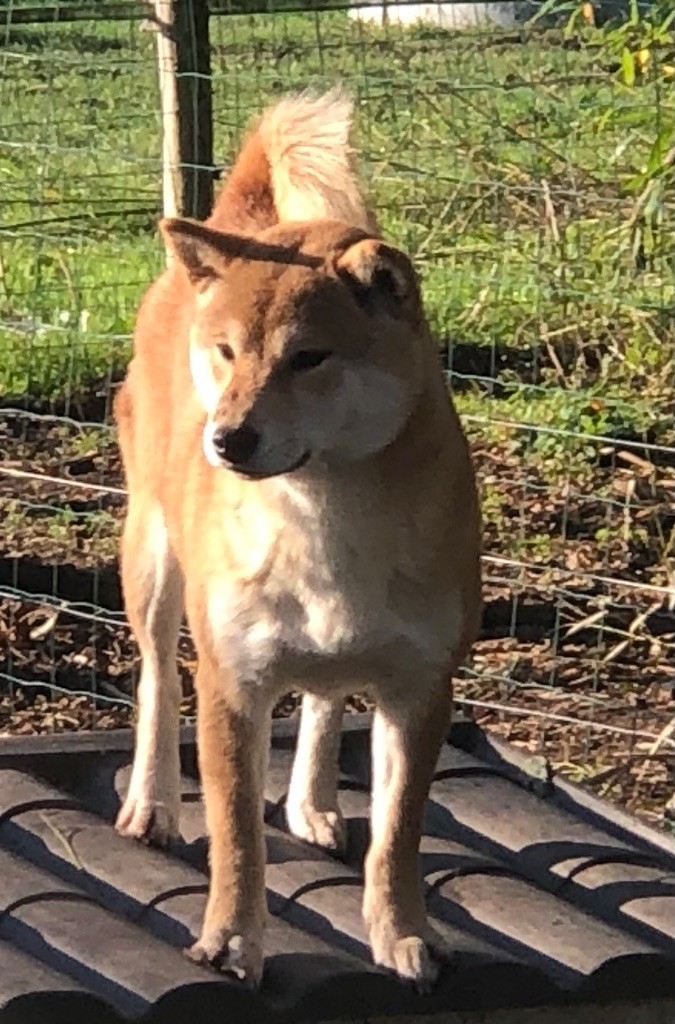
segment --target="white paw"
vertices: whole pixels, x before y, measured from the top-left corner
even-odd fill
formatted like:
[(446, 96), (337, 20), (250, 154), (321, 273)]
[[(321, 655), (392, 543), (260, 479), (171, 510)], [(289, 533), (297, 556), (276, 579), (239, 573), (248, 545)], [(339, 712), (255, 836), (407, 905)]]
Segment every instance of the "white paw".
[(116, 819), (115, 827), (118, 833), (162, 847), (168, 846), (170, 840), (179, 837), (180, 796), (166, 795), (162, 798), (141, 792), (137, 795), (131, 789)]
[(429, 947), (420, 935), (409, 935), (399, 936), (391, 932), (385, 934), (381, 933), (376, 936), (371, 933), (371, 941), (375, 963), (392, 971), (403, 981), (413, 982), (416, 988), (421, 992), (427, 992), (432, 989), (438, 975), (438, 965), (432, 955)]
[(292, 804), (288, 803), (286, 809), (286, 816), (289, 829), (293, 835), (304, 841), (335, 852), (342, 852), (346, 845), (346, 831), (344, 819), (339, 809), (327, 811), (318, 811), (304, 804)]
[(258, 987), (262, 979), (263, 967), (263, 955), (261, 938), (253, 935), (246, 936), (233, 930), (221, 929), (209, 933), (203, 932), (199, 940), (186, 952), (190, 959), (197, 963), (212, 967), (219, 971), (232, 974), (252, 987)]
[(402, 980), (414, 983), (419, 992), (427, 992), (431, 990), (438, 976), (439, 966), (432, 956), (430, 950), (422, 938), (418, 936), (406, 936), (387, 943), (382, 943), (377, 951), (373, 949), (375, 963), (393, 970)]
[(418, 934), (407, 934), (389, 923), (378, 921), (372, 924), (369, 930), (371, 947), (375, 963), (395, 972), (402, 980), (413, 984), (420, 993), (427, 993), (432, 989), (438, 977), (440, 966), (440, 960), (451, 957), (451, 951), (445, 948), (441, 939), (427, 927), (418, 930)]

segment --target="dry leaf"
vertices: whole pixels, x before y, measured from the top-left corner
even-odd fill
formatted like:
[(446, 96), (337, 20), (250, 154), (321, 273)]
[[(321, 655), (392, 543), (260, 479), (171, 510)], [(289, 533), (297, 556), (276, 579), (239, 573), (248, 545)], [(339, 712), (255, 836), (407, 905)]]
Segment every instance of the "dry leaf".
[(30, 640), (38, 640), (42, 639), (52, 632), (57, 621), (59, 614), (58, 610), (54, 610), (40, 623), (31, 629), (29, 633)]

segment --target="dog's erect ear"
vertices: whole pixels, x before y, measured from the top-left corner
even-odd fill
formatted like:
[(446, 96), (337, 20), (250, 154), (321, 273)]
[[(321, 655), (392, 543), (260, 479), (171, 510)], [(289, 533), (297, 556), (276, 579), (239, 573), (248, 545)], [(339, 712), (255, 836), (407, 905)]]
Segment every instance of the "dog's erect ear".
[(202, 287), (221, 276), (233, 258), (241, 254), (248, 244), (248, 240), (242, 236), (232, 235), (210, 229), (200, 222), (181, 218), (167, 218), (160, 221), (159, 227), (168, 249), (184, 266), (191, 281), (198, 287)]
[(366, 308), (380, 309), (383, 303), (388, 310), (392, 312), (419, 296), (415, 273), (408, 257), (398, 250), (377, 239), (366, 238), (358, 241), (347, 248), (335, 261), (336, 273), (353, 288), (360, 303)]

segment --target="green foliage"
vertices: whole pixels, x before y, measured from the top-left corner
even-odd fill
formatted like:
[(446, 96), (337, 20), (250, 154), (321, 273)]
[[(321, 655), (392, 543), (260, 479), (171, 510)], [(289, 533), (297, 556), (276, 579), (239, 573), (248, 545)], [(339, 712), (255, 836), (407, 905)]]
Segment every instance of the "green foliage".
[(668, 54), (674, 42), (673, 26), (675, 22), (675, 10), (669, 0), (657, 0), (653, 3), (640, 6), (637, 0), (629, 0), (628, 17), (616, 23), (611, 23), (600, 34), (598, 42), (607, 53), (620, 55), (622, 76), (625, 85), (631, 87), (642, 80), (647, 66), (653, 58)]
[[(675, 103), (661, 73), (673, 20), (657, 2), (652, 14), (596, 29), (572, 18), (563, 31), (446, 33), (429, 27), (375, 29), (336, 13), (212, 17), (216, 154), (229, 163), (248, 120), (266, 103), (285, 90), (346, 82), (358, 99), (358, 136), (365, 170), (384, 231), (411, 252), (422, 277), (430, 320), (440, 341), (462, 346), (464, 355), (453, 367), (463, 377), (474, 372), (465, 354), (473, 345), (500, 384), (499, 396), (483, 388), (479, 399), (485, 414), (521, 416), (583, 434), (612, 433), (626, 416), (635, 430), (651, 421), (651, 409), (668, 401), (675, 336), (671, 311), (675, 300), (672, 171), (668, 158)], [(0, 395), (71, 395), (125, 365), (137, 302), (163, 262), (154, 224), (160, 212), (160, 127), (154, 37), (134, 23), (98, 22), (17, 27), (0, 48), (4, 131), (0, 167), (4, 227), (0, 231)], [(620, 52), (640, 46), (655, 54), (634, 88), (628, 88), (620, 73)], [(599, 395), (606, 410), (587, 411)], [(541, 388), (527, 398), (521, 386)], [(522, 376), (522, 360), (536, 369)], [(631, 404), (634, 392), (650, 400)]]

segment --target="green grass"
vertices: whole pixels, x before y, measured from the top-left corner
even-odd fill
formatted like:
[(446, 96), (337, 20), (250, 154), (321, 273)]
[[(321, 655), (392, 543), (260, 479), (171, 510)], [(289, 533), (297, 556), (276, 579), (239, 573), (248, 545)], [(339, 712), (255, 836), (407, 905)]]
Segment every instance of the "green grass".
[[(429, 29), (368, 29), (340, 13), (212, 18), (216, 152), (229, 162), (248, 119), (285, 89), (345, 82), (358, 98), (358, 132), (365, 172), (385, 231), (414, 255), (423, 280), (429, 316), (440, 341), (487, 351), (490, 373), (508, 386), (495, 397), (478, 381), (459, 399), (469, 412), (558, 423), (590, 433), (671, 425), (656, 412), (672, 401), (675, 204), (666, 187), (669, 174), (654, 173), (654, 145), (675, 114), (674, 86), (660, 71), (670, 58), (667, 43), (654, 43), (649, 73), (629, 87), (622, 81), (615, 36), (587, 28), (565, 42), (562, 32), (542, 31), (521, 39), (504, 33), (451, 35)], [(16, 28), (0, 48), (0, 210), (0, 396), (68, 397), (125, 364), (137, 301), (163, 261), (154, 223), (160, 212), (160, 126), (153, 36), (133, 25), (98, 22)], [(590, 395), (599, 394), (617, 414), (583, 419)], [(534, 353), (533, 363), (523, 376), (520, 354)], [(460, 374), (476, 375), (460, 363)]]

